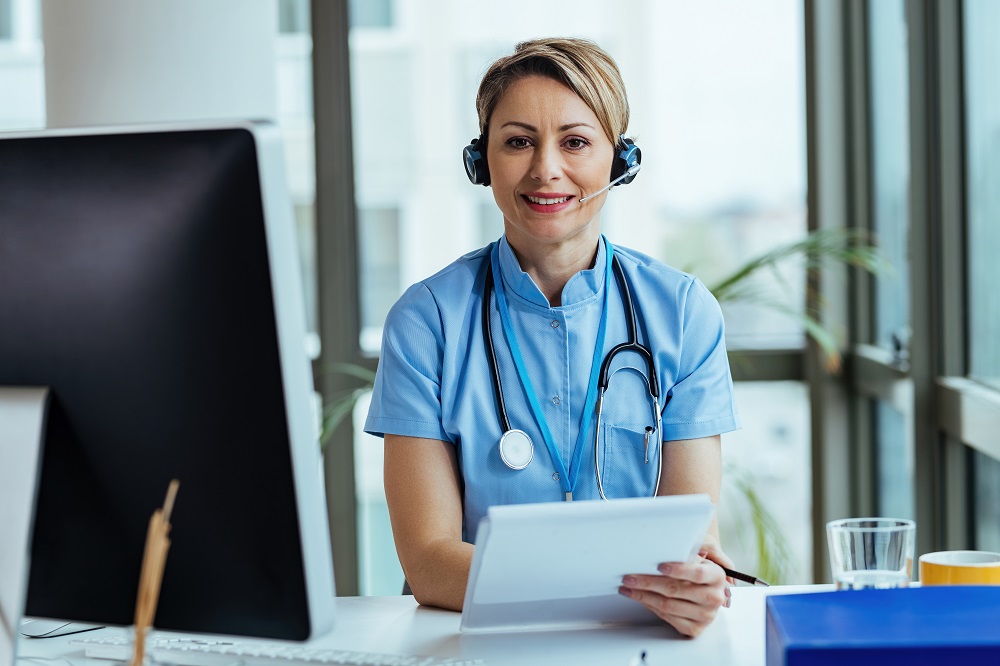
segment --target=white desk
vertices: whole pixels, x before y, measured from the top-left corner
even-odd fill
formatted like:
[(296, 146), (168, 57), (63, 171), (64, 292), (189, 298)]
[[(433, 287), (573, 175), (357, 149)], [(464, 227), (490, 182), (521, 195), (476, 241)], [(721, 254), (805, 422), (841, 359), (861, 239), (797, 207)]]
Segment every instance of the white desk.
[[(734, 587), (731, 609), (720, 609), (718, 617), (702, 635), (695, 639), (683, 639), (667, 626), (609, 628), (600, 630), (498, 634), (459, 634), (459, 613), (417, 606), (412, 596), (338, 598), (335, 631), (312, 642), (311, 646), (363, 651), (484, 658), (488, 666), (525, 665), (556, 666), (567, 665), (624, 666), (641, 650), (646, 650), (649, 666), (688, 664), (709, 665), (761, 666), (765, 663), (764, 640), (765, 610), (764, 599), (767, 594), (801, 593), (832, 589), (832, 586), (789, 586), (766, 588)], [(85, 659), (79, 649), (69, 645), (71, 639), (95, 636), (98, 631), (73, 636), (43, 639), (21, 639), (19, 646), (19, 657), (64, 658), (54, 666), (95, 666), (111, 662)], [(20, 661), (16, 666), (36, 666), (40, 662)], [(122, 632), (122, 629), (104, 629), (99, 632)]]

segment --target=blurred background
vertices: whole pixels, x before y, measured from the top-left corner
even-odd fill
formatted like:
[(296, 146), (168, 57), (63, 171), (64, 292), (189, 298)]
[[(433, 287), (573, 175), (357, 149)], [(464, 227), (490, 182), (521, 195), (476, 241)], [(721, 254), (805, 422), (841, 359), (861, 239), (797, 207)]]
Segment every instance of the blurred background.
[[(823, 526), (828, 519), (868, 513), (918, 519), (918, 553), (944, 548), (1000, 549), (1000, 302), (991, 291), (991, 270), (1000, 250), (1000, 78), (1000, 3), (983, 0), (685, 0), (572, 1), (346, 0), (160, 1), (92, 0), (84, 9), (56, 0), (0, 0), (0, 130), (241, 116), (273, 118), (282, 129), (299, 238), (318, 391), (346, 415), (323, 435), (338, 590), (341, 594), (397, 594), (403, 585), (384, 502), (381, 441), (360, 432), (368, 406), (365, 375), (376, 367), (384, 315), (406, 287), (503, 233), (491, 190), (469, 185), (458, 154), (478, 131), (473, 98), (487, 64), (525, 38), (559, 35), (592, 38), (617, 59), (633, 108), (629, 132), (644, 152), (641, 178), (611, 192), (602, 217), (605, 233), (618, 244), (642, 250), (719, 288), (750, 261), (773, 254), (722, 299), (742, 430), (724, 437), (723, 545), (741, 569), (790, 584), (829, 580)], [(851, 264), (872, 243), (880, 259), (865, 271)]]

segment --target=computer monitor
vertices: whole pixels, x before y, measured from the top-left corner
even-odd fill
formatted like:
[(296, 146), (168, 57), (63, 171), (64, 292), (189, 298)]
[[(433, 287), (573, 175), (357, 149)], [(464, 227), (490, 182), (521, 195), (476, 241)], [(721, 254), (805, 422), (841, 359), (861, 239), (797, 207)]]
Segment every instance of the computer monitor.
[(132, 624), (148, 520), (163, 503), (169, 480), (180, 480), (155, 626), (167, 630), (302, 640), (332, 629), (334, 585), (310, 366), (305, 350), (305, 316), (294, 224), (277, 128), (251, 123), (209, 127), (169, 127), (0, 134), (0, 386), (50, 387), (50, 404), (31, 557), (26, 615), (114, 625)]

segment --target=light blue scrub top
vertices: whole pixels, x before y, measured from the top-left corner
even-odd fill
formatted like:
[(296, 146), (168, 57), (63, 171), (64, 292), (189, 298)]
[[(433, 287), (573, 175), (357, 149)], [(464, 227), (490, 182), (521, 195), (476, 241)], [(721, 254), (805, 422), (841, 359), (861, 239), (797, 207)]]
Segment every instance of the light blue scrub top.
[[(502, 434), (481, 324), (481, 303), (490, 246), (462, 257), (432, 277), (411, 286), (392, 308), (385, 322), (381, 355), (365, 431), (374, 435), (392, 434), (447, 441), (455, 446), (464, 494), (464, 540), (474, 544), (479, 521), (492, 505), (563, 501), (564, 493), (514, 365), (493, 297), (491, 307), (493, 339), (511, 428), (524, 430), (534, 442), (534, 458), (525, 470), (511, 470), (500, 459), (498, 444)], [(652, 350), (659, 378), (663, 441), (713, 436), (739, 428), (724, 338), (724, 322), (717, 301), (699, 280), (638, 252), (614, 246), (636, 305), (639, 340)], [(505, 237), (499, 240), (500, 269), (511, 317), (528, 373), (565, 465), (569, 466), (583, 410), (594, 411), (594, 405), (584, 405), (603, 302), (606, 259), (604, 243), (599, 243), (595, 267), (572, 276), (562, 291), (562, 305), (554, 308), (518, 262)], [(617, 355), (603, 409), (599, 447), (603, 484), (607, 498), (651, 496), (654, 491), (661, 447), (651, 446), (645, 463), (645, 428), (654, 424), (642, 357), (631, 352)], [(594, 417), (586, 421), (588, 430), (574, 500), (598, 499), (593, 446)], [(604, 353), (628, 339), (627, 324), (617, 281), (612, 279)], [(663, 409), (664, 395), (671, 397)]]

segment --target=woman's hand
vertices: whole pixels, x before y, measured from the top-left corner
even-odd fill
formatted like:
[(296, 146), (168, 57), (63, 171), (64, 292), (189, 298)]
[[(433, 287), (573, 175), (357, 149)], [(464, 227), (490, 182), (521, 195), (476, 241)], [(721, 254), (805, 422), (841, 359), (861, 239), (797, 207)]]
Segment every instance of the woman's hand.
[(691, 637), (698, 636), (714, 619), (720, 607), (729, 607), (731, 596), (728, 581), (722, 568), (717, 562), (730, 566), (731, 562), (714, 542), (704, 545), (696, 561), (684, 563), (673, 562), (661, 564), (658, 568), (660, 575), (626, 575), (618, 592), (641, 603), (683, 635)]

